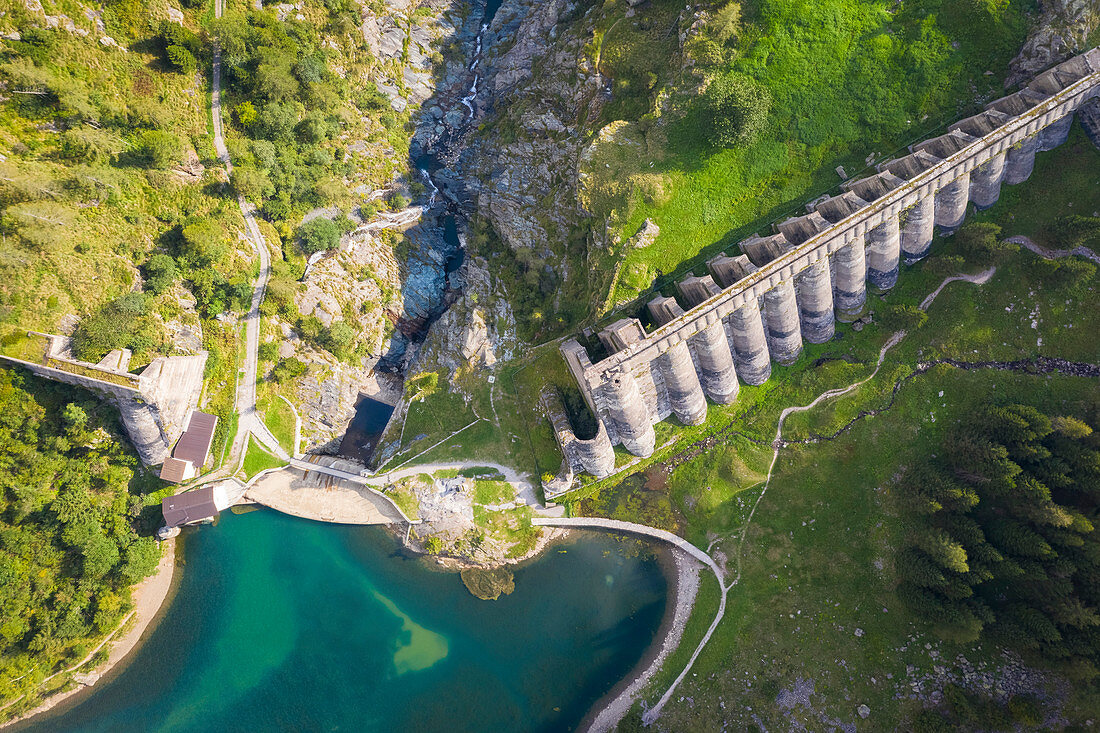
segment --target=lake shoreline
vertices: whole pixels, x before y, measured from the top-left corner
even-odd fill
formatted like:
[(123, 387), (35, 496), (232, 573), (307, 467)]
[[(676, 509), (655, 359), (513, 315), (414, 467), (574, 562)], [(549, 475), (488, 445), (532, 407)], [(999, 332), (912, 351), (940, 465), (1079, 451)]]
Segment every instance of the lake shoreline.
[(579, 724), (577, 730), (587, 733), (603, 733), (613, 730), (631, 709), (645, 687), (660, 670), (664, 662), (679, 646), (688, 620), (694, 607), (700, 584), (700, 568), (698, 563), (681, 551), (667, 547), (655, 547), (661, 569), (669, 583), (668, 600), (661, 623), (652, 641), (635, 667), (592, 707)]
[(155, 572), (135, 585), (132, 592), (134, 606), (133, 617), (124, 624), (121, 635), (114, 639), (109, 638), (104, 643), (108, 649), (108, 659), (103, 664), (84, 674), (89, 683), (50, 694), (32, 709), (8, 721), (0, 723), (0, 729), (8, 729), (23, 723), (28, 723), (45, 714), (62, 712), (59, 708), (71, 707), (93, 692), (97, 685), (103, 684), (121, 672), (166, 613), (178, 588), (181, 576), (177, 553), (182, 551), (182, 543), (177, 543), (177, 538), (170, 538), (162, 543), (162, 555)]

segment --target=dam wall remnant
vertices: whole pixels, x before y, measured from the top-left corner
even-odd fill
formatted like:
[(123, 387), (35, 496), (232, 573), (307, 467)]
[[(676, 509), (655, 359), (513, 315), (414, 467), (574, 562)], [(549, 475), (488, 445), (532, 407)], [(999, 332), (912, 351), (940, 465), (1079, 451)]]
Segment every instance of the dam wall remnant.
[(854, 321), (864, 312), (868, 282), (879, 293), (896, 285), (901, 259), (913, 264), (928, 255), (935, 228), (948, 235), (963, 223), (969, 202), (983, 210), (998, 201), (1002, 184), (1020, 184), (1032, 174), (1036, 154), (1064, 143), (1078, 109), (1087, 134), (1100, 146), (1100, 48), (1094, 48), (1037, 76), (1020, 91), (988, 104), (983, 112), (950, 125), (946, 134), (911, 145), (907, 155), (878, 164), (876, 174), (843, 183), (840, 195), (824, 197), (807, 205), (807, 214), (775, 224), (773, 234), (749, 237), (738, 245), (740, 252), (717, 255), (706, 262), (708, 276), (690, 276), (678, 284), (679, 299), (659, 296), (647, 303), (655, 328), (648, 334), (639, 319), (623, 317), (597, 334), (609, 355), (594, 364), (577, 339), (565, 341), (559, 350), (609, 440), (592, 449), (606, 451), (600, 466), (614, 465), (610, 447), (618, 443), (636, 456), (649, 456), (655, 449), (654, 425), (674, 414), (685, 425), (705, 420), (706, 398), (723, 405), (736, 399), (736, 379), (755, 386), (769, 379), (772, 363), (792, 364), (801, 353), (803, 342), (822, 343), (834, 337), (835, 321)]
[(35, 360), (0, 355), (0, 360), (26, 369), (39, 377), (84, 388), (114, 402), (119, 409), (122, 425), (144, 464), (159, 465), (169, 456), (171, 446), (181, 435), (189, 413), (197, 405), (202, 389), (204, 369), (208, 354), (204, 351), (194, 355), (157, 357), (138, 374), (127, 372), (131, 356), (129, 349), (116, 349), (96, 364), (77, 360), (71, 357), (69, 337), (31, 332), (28, 336), (33, 340), (41, 340), (42, 358)]

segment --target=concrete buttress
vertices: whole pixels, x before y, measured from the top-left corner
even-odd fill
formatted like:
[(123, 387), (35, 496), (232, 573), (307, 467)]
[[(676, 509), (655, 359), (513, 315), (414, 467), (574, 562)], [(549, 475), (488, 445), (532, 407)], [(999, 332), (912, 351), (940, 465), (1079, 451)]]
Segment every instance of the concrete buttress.
[(647, 457), (653, 453), (655, 446), (655, 433), (646, 408), (643, 402), (635, 379), (624, 367), (618, 368), (604, 373), (601, 387), (607, 402), (608, 408), (615, 423), (622, 445), (635, 456)]
[(837, 250), (832, 256), (834, 277), (833, 288), (833, 296), (836, 318), (842, 322), (851, 322), (863, 315), (866, 303), (866, 284), (867, 276), (866, 253), (864, 238), (860, 236), (850, 243)]
[(782, 365), (788, 365), (797, 360), (802, 350), (802, 340), (797, 301), (793, 282), (783, 279), (764, 294), (767, 344), (772, 359)]
[(760, 307), (757, 299), (753, 298), (732, 312), (728, 318), (730, 338), (732, 342), (737, 370), (741, 380), (750, 385), (760, 385), (767, 381), (771, 373), (771, 361)]

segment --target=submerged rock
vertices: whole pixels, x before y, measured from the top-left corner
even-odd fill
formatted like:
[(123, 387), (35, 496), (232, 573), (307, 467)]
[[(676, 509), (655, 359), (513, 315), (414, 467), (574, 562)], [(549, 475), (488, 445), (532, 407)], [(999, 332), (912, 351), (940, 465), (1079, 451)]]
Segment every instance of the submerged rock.
[(496, 600), (502, 595), (507, 595), (513, 593), (515, 587), (513, 571), (506, 567), (490, 569), (470, 569), (462, 570), (460, 574), (464, 584), (471, 594), (482, 600)]

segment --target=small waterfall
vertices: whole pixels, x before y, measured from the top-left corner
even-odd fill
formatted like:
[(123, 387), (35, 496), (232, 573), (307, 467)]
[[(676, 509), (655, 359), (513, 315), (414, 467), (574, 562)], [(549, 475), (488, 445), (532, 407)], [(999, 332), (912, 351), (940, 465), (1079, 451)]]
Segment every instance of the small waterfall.
[(420, 171), (422, 177), (430, 188), (430, 193), (428, 203), (426, 209), (432, 208), (435, 204), (439, 190), (435, 184), (429, 172), (426, 168), (421, 168)]

